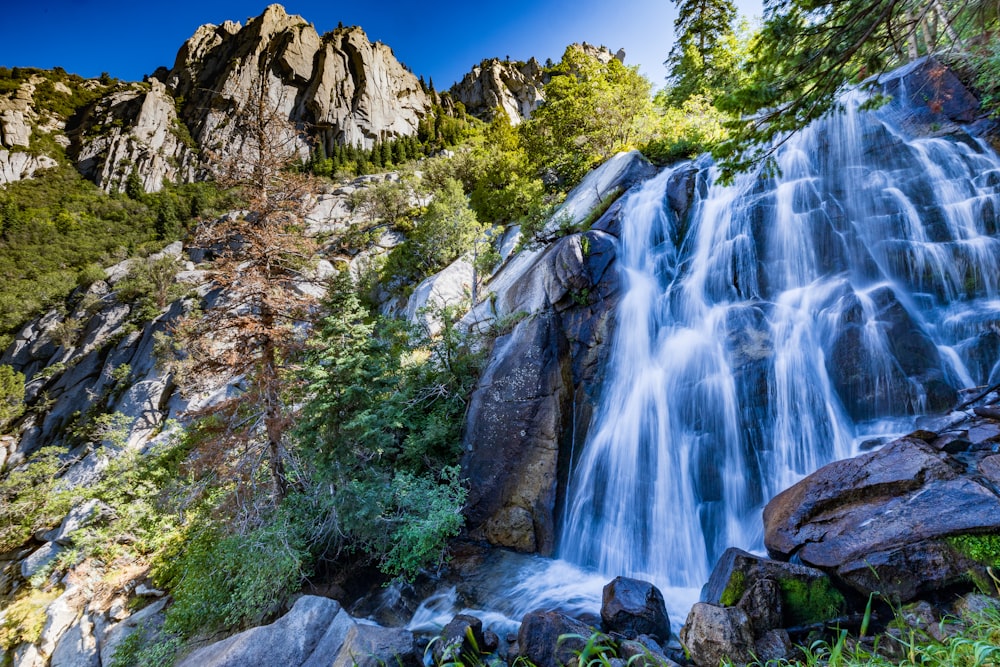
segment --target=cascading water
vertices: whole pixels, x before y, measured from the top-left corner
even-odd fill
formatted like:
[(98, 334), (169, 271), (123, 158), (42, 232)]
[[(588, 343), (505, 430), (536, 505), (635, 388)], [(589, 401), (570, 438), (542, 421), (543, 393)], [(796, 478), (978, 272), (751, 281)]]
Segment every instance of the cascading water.
[[(901, 428), (898, 418), (948, 406), (956, 389), (998, 374), (981, 360), (997, 356), (982, 353), (986, 318), (997, 328), (1000, 243), (996, 237), (998, 158), (974, 141), (941, 138), (909, 140), (890, 129), (894, 109), (862, 114), (855, 96), (845, 101), (846, 112), (814, 125), (791, 139), (778, 155), (780, 177), (745, 176), (729, 187), (718, 186), (709, 164), (684, 165), (665, 171), (630, 195), (624, 206), (619, 268), (626, 276), (606, 383), (586, 444), (570, 475), (559, 548), (560, 557), (612, 577), (624, 573), (670, 587), (698, 587), (707, 580), (711, 566), (726, 547), (762, 548), (760, 510), (767, 499), (826, 462), (853, 454), (857, 439)], [(668, 206), (667, 190), (684, 177), (695, 178), (694, 202), (682, 220)]]
[[(896, 129), (907, 109), (897, 101), (875, 112), (859, 112), (860, 94), (844, 99), (844, 111), (793, 136), (777, 154), (781, 176), (745, 175), (726, 188), (715, 183), (715, 169), (705, 160), (668, 169), (629, 194), (623, 205), (618, 267), (624, 282), (606, 378), (586, 441), (570, 471), (562, 511), (557, 561), (500, 557), (476, 584), (480, 604), (515, 623), (526, 611), (545, 606), (579, 614), (598, 612), (602, 585), (618, 574), (651, 580), (662, 589), (674, 624), (679, 626), (722, 551), (729, 546), (762, 549), (761, 509), (768, 499), (823, 464), (856, 453), (860, 446), (911, 427), (915, 416), (953, 406), (957, 389), (1000, 379), (1000, 238), (1000, 159), (979, 141), (957, 129), (948, 137), (911, 139)], [(691, 202), (680, 219), (674, 212), (669, 194), (690, 187)]]

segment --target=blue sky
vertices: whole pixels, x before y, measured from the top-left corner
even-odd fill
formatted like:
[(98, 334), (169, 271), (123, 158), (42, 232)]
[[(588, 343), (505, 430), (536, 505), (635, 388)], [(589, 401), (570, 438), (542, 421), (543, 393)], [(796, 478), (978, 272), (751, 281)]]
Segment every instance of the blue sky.
[[(397, 57), (419, 75), (433, 79), (437, 89), (445, 89), (485, 57), (559, 59), (566, 45), (578, 40), (627, 51), (626, 64), (639, 64), (656, 88), (662, 86), (666, 72), (662, 65), (672, 43), (675, 6), (670, 0), (514, 0), (486, 2), (482, 0), (409, 2), (358, 0), (352, 2), (293, 0), (283, 3), (289, 13), (300, 15), (322, 34), (339, 24), (362, 26), (372, 40), (380, 40), (392, 47)], [(0, 12), (4, 26), (0, 40), (0, 66), (60, 67), (90, 78), (105, 71), (124, 80), (138, 80), (161, 65), (171, 67), (179, 47), (202, 24), (236, 20), (244, 23), (247, 17), (259, 15), (268, 4), (222, 0), (150, 2), (140, 0), (21, 0), (12, 2)], [(738, 0), (739, 8), (749, 16), (760, 15), (760, 0)]]

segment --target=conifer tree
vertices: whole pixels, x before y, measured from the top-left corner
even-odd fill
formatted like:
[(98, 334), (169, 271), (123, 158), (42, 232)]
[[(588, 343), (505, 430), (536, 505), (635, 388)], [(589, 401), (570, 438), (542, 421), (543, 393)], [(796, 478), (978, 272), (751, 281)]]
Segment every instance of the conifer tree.
[(670, 101), (677, 106), (693, 95), (723, 87), (726, 78), (730, 76), (735, 64), (727, 52), (726, 38), (732, 36), (733, 25), (737, 12), (733, 0), (674, 0), (679, 13), (674, 25), (676, 41), (665, 64), (669, 67)]

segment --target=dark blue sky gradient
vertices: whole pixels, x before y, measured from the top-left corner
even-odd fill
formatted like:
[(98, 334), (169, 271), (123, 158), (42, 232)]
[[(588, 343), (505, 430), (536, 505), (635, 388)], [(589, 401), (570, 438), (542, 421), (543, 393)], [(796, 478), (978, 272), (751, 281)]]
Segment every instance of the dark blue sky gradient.
[[(397, 57), (419, 75), (433, 79), (437, 89), (446, 89), (485, 57), (559, 59), (567, 44), (581, 40), (627, 51), (626, 64), (638, 64), (657, 88), (662, 86), (666, 72), (662, 64), (672, 44), (675, 4), (669, 0), (509, 0), (505, 2), (476, 0), (407, 2), (362, 0), (342, 1), (289, 0), (283, 4), (290, 14), (299, 14), (322, 34), (340, 23), (363, 26), (370, 38), (391, 45)], [(138, 80), (161, 65), (171, 67), (179, 47), (201, 24), (235, 20), (245, 24), (247, 17), (259, 15), (268, 4), (222, 0), (153, 2), (146, 0), (13, 0), (0, 10), (0, 66), (57, 67), (90, 78), (105, 72), (123, 80)], [(760, 15), (760, 0), (737, 0), (742, 11), (749, 16)]]

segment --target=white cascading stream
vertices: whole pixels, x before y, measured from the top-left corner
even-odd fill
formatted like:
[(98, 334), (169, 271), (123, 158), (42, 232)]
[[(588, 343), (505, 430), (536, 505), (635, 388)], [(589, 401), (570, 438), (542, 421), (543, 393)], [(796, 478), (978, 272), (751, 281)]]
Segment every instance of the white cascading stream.
[(666, 170), (629, 195), (624, 205), (618, 264), (624, 287), (605, 383), (585, 445), (571, 469), (561, 523), (559, 557), (609, 577), (624, 575), (648, 579), (662, 587), (700, 588), (719, 554), (728, 546), (762, 549), (761, 508), (772, 496), (825, 463), (854, 454), (859, 440), (895, 431), (958, 388), (997, 377), (995, 345), (984, 333), (1000, 331), (1000, 252), (996, 216), (1000, 209), (1000, 163), (992, 152), (973, 140), (940, 138), (907, 139), (891, 129), (892, 107), (874, 113), (857, 111), (857, 99), (847, 99), (846, 112), (814, 125), (792, 138), (778, 155), (780, 177), (744, 176), (727, 188), (714, 184), (714, 168), (700, 161), (690, 212), (680, 221), (668, 207), (667, 188), (690, 163)]

